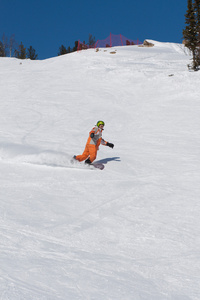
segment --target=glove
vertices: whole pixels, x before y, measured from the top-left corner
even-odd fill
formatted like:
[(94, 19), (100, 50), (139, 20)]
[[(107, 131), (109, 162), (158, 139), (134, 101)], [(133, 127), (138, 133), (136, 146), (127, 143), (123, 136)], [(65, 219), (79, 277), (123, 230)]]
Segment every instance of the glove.
[(114, 148), (114, 144), (107, 142), (107, 144), (106, 145), (111, 148)]
[(94, 137), (94, 133), (91, 133), (90, 136), (92, 139)]

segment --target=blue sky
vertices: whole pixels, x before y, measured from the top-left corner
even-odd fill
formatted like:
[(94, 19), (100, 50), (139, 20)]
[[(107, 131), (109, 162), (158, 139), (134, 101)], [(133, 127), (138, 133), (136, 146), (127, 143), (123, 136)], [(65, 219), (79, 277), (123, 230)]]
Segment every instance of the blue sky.
[(130, 39), (138, 39), (143, 42), (146, 38), (164, 42), (182, 42), (182, 31), (185, 26), (185, 15), (187, 8), (187, 0), (125, 0), (121, 1), (113, 0), (88, 0), (84, 1), (76, 0), (26, 0), (22, 0), (18, 1), (14, 0), (0, 0), (0, 41), (4, 33), (8, 38), (14, 33), (15, 39), (20, 45), (21, 41), (26, 48), (31, 46), (35, 49), (39, 59), (43, 59), (57, 56), (59, 48), (62, 44), (66, 47), (73, 47), (76, 40), (86, 41), (87, 44), (89, 34), (92, 34), (96, 39), (104, 39), (109, 36), (110, 32), (113, 34), (121, 34)]

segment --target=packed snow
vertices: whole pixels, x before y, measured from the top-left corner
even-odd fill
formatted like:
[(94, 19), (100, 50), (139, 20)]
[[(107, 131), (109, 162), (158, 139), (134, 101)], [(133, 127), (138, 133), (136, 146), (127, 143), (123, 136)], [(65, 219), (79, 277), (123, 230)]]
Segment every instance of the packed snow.
[[(182, 44), (162, 43), (149, 40), (156, 45), (151, 47), (127, 46), (77, 52), (41, 61), (20, 60), (13, 58), (0, 58), (0, 241), (0, 300), (190, 300), (200, 300), (200, 158), (200, 72), (190, 72), (187, 66), (191, 61), (191, 56)], [(104, 164), (104, 170), (95, 169), (81, 164), (71, 164), (71, 156), (83, 153), (89, 132), (99, 119), (105, 121), (104, 139), (114, 144), (114, 149), (104, 146), (100, 147), (96, 161)]]

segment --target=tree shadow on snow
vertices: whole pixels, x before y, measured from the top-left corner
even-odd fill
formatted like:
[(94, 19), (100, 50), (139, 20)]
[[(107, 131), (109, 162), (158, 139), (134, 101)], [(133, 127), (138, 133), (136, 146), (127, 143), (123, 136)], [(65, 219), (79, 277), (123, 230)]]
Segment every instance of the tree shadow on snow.
[(104, 165), (108, 163), (108, 162), (115, 161), (120, 162), (121, 161), (120, 157), (110, 157), (112, 158), (107, 158), (96, 161), (97, 164), (103, 164)]

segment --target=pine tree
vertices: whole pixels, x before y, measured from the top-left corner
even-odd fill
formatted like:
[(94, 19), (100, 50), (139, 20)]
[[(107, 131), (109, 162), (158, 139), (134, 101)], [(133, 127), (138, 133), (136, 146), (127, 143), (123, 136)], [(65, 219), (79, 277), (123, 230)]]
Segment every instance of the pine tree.
[(194, 0), (194, 6), (196, 17), (197, 26), (198, 32), (199, 34), (200, 28), (200, 0)]
[(31, 46), (27, 49), (27, 58), (31, 59), (32, 60), (36, 60), (38, 58), (38, 54), (37, 56), (35, 49)]
[(70, 46), (68, 46), (67, 51), (67, 53), (73, 52), (72, 51), (71, 49)]
[(75, 44), (71, 52), (73, 52), (77, 51), (78, 45), (78, 41), (75, 41)]
[(26, 49), (23, 45), (21, 41), (21, 44), (19, 46), (19, 50), (15, 50), (15, 56), (20, 59), (25, 59), (26, 57)]
[(200, 64), (200, 0), (195, 0), (194, 3), (195, 12), (196, 18), (197, 36), (198, 44), (197, 43), (198, 58), (199, 66)]
[(66, 48), (64, 45), (60, 45), (62, 46), (59, 48), (58, 56), (63, 55), (68, 53), (67, 49)]
[(185, 16), (185, 20), (186, 26), (184, 30), (183, 31), (183, 36), (185, 40), (185, 46), (189, 48), (192, 53), (193, 59), (191, 67), (190, 65), (189, 67), (195, 71), (197, 71), (199, 68), (198, 49), (198, 37), (197, 28), (196, 11), (195, 6), (192, 0), (188, 0), (187, 12), (186, 12)]
[(0, 40), (0, 57), (5, 57), (6, 55), (3, 44)]

